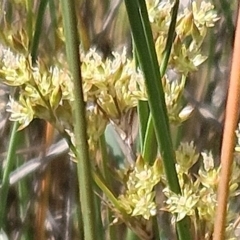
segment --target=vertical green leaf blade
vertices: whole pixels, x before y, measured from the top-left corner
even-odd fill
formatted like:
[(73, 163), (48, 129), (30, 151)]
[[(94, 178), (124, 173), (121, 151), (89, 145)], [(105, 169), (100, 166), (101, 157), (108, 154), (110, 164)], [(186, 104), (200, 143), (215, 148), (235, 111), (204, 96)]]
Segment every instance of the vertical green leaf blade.
[[(170, 134), (170, 130), (163, 88), (160, 80), (161, 78), (152, 35), (147, 13), (146, 5), (144, 0), (125, 0), (125, 2), (134, 41), (138, 56), (139, 63), (144, 74), (146, 87), (147, 89), (149, 105), (153, 120), (154, 127), (158, 144), (160, 149), (163, 160), (166, 175), (170, 190), (181, 195), (181, 191), (175, 167), (175, 155)], [(188, 227), (188, 219), (186, 218), (178, 223), (177, 226), (179, 239), (183, 239), (185, 240), (190, 239), (190, 235)]]

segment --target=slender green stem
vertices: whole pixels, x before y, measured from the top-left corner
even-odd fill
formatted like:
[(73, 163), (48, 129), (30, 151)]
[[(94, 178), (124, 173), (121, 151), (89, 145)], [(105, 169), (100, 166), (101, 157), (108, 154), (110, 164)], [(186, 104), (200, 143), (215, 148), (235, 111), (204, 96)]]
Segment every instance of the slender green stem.
[(156, 239), (160, 240), (161, 238), (160, 231), (160, 227), (158, 223), (158, 219), (157, 218), (159, 217), (155, 216), (153, 218), (153, 226), (155, 238)]
[(139, 240), (139, 237), (129, 228), (127, 229), (126, 240)]
[(231, 2), (230, 2), (226, 0), (220, 0), (220, 5), (225, 16), (226, 22), (227, 27), (229, 32), (231, 33), (229, 34), (233, 34), (235, 29), (232, 19), (232, 13), (231, 6)]
[(177, 16), (179, 5), (179, 0), (176, 0), (172, 10), (171, 22), (169, 27), (167, 40), (166, 43), (165, 50), (164, 50), (162, 62), (160, 66), (160, 70), (161, 78), (163, 77), (166, 71), (170, 55), (171, 51), (175, 36), (175, 31)]
[[(19, 204), (19, 215), (22, 223), (23, 223), (26, 216), (26, 212), (27, 206), (29, 199), (29, 190), (28, 188), (26, 179), (22, 179), (17, 185), (18, 194)], [(26, 240), (31, 239), (30, 236), (30, 230), (29, 225), (23, 224), (22, 225), (21, 237)], [(20, 167), (22, 164), (24, 160), (22, 156), (17, 156), (17, 167)], [(21, 138), (23, 135), (23, 131), (19, 133), (22, 134)]]
[(97, 185), (104, 193), (117, 210), (123, 214), (121, 215), (124, 215), (126, 217), (125, 211), (123, 209), (120, 205), (119, 202), (112, 192), (107, 188), (102, 179), (93, 171), (92, 173), (94, 181), (95, 181)]
[(66, 0), (61, 0), (62, 9), (63, 17), (63, 22), (66, 41), (66, 49), (68, 62), (74, 85), (74, 94), (75, 98), (74, 105), (74, 119), (75, 124), (74, 129), (76, 144), (77, 153), (77, 157), (78, 165), (77, 163), (79, 185), (80, 191), (80, 202), (83, 215), (84, 231), (85, 239), (92, 240), (98, 239), (97, 238), (95, 219), (95, 211), (93, 199), (92, 178), (90, 160), (87, 141), (87, 134), (86, 129), (87, 125), (85, 115), (85, 105), (83, 97), (82, 82), (80, 62), (79, 49), (79, 43), (78, 36), (76, 15), (75, 11), (74, 0), (64, 1)]
[(42, 31), (42, 27), (43, 19), (45, 11), (48, 1), (49, 0), (41, 0), (39, 6), (38, 10), (36, 23), (35, 28), (33, 39), (33, 44), (32, 42), (31, 50), (32, 62), (35, 63), (37, 59), (37, 52), (40, 39), (40, 36)]
[[(163, 88), (160, 79), (160, 74), (155, 50), (153, 41), (147, 40), (145, 33), (147, 27), (143, 28), (142, 16), (138, 7), (135, 1), (125, 0), (126, 5), (130, 22), (135, 43), (137, 49), (141, 67), (143, 71), (145, 77), (148, 94), (149, 104), (153, 119), (154, 126), (156, 131), (157, 140), (160, 147), (161, 145), (162, 156), (164, 160), (166, 171), (166, 173), (171, 190), (177, 193), (181, 193), (175, 168), (175, 164), (174, 161), (175, 157), (174, 152), (172, 146), (171, 138), (169, 129), (169, 125), (166, 106), (164, 96)], [(147, 25), (151, 33), (149, 22)], [(150, 40), (152, 36), (150, 33)]]
[(27, 12), (27, 31), (28, 37), (31, 43), (32, 37), (32, 30), (33, 32), (32, 27), (33, 16), (32, 7), (33, 3), (32, 0), (26, 0)]
[[(165, 49), (163, 55), (162, 61), (160, 67), (160, 78), (162, 79), (166, 71), (168, 64), (172, 47), (173, 42), (175, 37), (175, 29), (179, 3), (180, 2), (176, 1), (172, 12), (172, 18), (169, 29)], [(146, 162), (150, 162), (154, 160), (154, 157), (156, 157), (157, 151), (155, 144), (156, 142), (156, 138), (153, 126), (152, 116), (150, 114), (148, 121), (145, 138), (144, 137), (143, 153), (143, 157)], [(147, 17), (145, 16), (144, 20)]]
[(111, 185), (110, 182), (110, 176), (107, 165), (108, 159), (107, 147), (106, 143), (105, 136), (103, 133), (101, 137), (100, 135), (99, 144), (99, 145), (101, 152), (101, 157), (102, 159), (101, 164), (102, 162), (101, 167), (101, 171), (103, 176), (108, 184)]
[[(139, 124), (139, 137), (140, 151), (142, 154), (144, 147), (144, 142), (146, 134), (148, 122), (149, 114), (149, 107), (148, 102), (139, 100), (138, 103), (137, 108)], [(136, 70), (139, 66), (139, 63), (137, 53), (137, 51), (134, 44), (134, 40), (133, 42), (133, 56), (135, 60)], [(144, 160), (145, 162), (145, 159)]]
[(140, 145), (140, 149), (142, 153), (144, 146), (144, 140), (146, 135), (146, 131), (148, 123), (149, 113), (149, 109), (148, 102), (140, 101), (138, 103), (137, 109), (138, 107), (138, 113), (139, 125), (139, 129)]
[[(147, 12), (145, 1), (143, 0), (134, 1), (130, 0), (125, 0), (125, 3), (134, 40), (137, 51), (140, 64), (142, 70), (145, 78), (145, 82), (148, 94), (148, 98), (157, 140), (163, 160), (166, 175), (170, 189), (177, 194), (181, 194), (181, 191), (175, 167), (175, 155), (170, 134), (169, 120), (168, 119), (167, 111), (163, 89), (160, 79), (161, 79), (153, 39)], [(183, 240), (191, 239), (188, 226), (188, 219), (186, 218), (177, 223), (178, 237)], [(176, 9), (178, 9), (179, 1), (176, 0), (174, 6), (173, 17), (176, 17)]]
[(15, 122), (12, 129), (10, 138), (7, 156), (6, 162), (6, 166), (4, 169), (1, 186), (0, 191), (0, 197), (1, 201), (0, 208), (0, 231), (3, 227), (4, 228), (5, 219), (6, 215), (6, 204), (9, 188), (9, 180), (10, 174), (15, 162), (16, 147), (17, 147), (19, 140), (19, 133), (17, 130), (19, 126), (20, 125), (16, 122)]
[[(107, 164), (109, 159), (108, 157), (107, 146), (105, 136), (103, 133), (99, 140), (99, 144), (101, 152), (101, 157), (102, 159), (101, 164), (102, 162), (101, 168), (102, 174), (106, 181), (110, 190), (112, 189), (112, 186), (110, 176), (108, 169), (108, 165)], [(110, 226), (112, 220), (111, 213), (110, 209), (108, 207), (106, 210), (107, 221), (107, 225), (111, 227), (109, 227), (109, 238), (113, 240), (115, 235), (116, 237), (115, 228), (114, 226)]]
[[(118, 210), (126, 219), (127, 217), (127, 216), (125, 212), (121, 206), (120, 206), (119, 202), (110, 189), (106, 186), (105, 182), (96, 172), (92, 170), (92, 176), (96, 184), (103, 192), (107, 197), (109, 201), (113, 204), (117, 211)], [(62, 133), (62, 136), (66, 139), (69, 146), (69, 147), (74, 154), (77, 155), (77, 152), (75, 147), (71, 141), (71, 140), (67, 133), (63, 132), (65, 133)]]
[(49, 0), (49, 5), (51, 20), (51, 26), (53, 30), (53, 48), (55, 51), (56, 45), (56, 37), (57, 23), (56, 8), (54, 0)]
[(154, 131), (153, 120), (151, 114), (148, 119), (147, 127), (146, 132), (146, 136), (145, 136), (142, 154), (144, 161), (150, 164), (152, 164), (154, 161), (157, 155), (157, 149), (158, 149), (157, 145), (156, 136)]
[[(94, 202), (96, 211), (95, 216), (95, 220), (96, 226), (95, 226), (98, 237), (99, 240), (104, 240), (105, 238), (104, 236), (105, 230), (103, 226), (102, 218), (101, 214), (102, 206), (101, 208), (102, 203), (102, 199), (100, 198), (98, 197), (100, 196), (94, 195)], [(98, 194), (100, 192), (98, 188), (97, 190)]]

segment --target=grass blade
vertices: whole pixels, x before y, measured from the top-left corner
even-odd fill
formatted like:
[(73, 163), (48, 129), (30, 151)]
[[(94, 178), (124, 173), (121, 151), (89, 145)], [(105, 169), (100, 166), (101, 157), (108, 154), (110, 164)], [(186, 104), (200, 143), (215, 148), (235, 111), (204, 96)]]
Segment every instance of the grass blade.
[[(156, 136), (163, 160), (166, 175), (170, 189), (177, 194), (181, 194), (181, 191), (175, 167), (175, 155), (172, 144), (166, 106), (164, 96), (163, 88), (160, 79), (161, 79), (154, 45), (149, 21), (147, 13), (146, 5), (144, 0), (133, 1), (129, 0), (125, 0), (125, 3), (127, 11), (138, 56), (139, 63), (144, 74), (148, 95), (149, 105), (153, 120)], [(185, 239), (183, 240), (191, 239), (188, 226), (188, 219), (186, 218), (177, 223), (177, 226), (179, 239)], [(180, 1), (176, 1), (177, 8)]]

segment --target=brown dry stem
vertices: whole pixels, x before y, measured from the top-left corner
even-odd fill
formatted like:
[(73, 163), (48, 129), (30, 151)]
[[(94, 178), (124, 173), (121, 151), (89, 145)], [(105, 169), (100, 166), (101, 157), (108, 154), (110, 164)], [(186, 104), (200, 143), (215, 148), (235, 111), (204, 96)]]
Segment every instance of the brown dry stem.
[(235, 36), (234, 49), (233, 54), (231, 71), (227, 102), (226, 109), (225, 124), (224, 128), (222, 145), (221, 154), (221, 170), (219, 183), (218, 190), (218, 203), (215, 221), (214, 230), (213, 240), (224, 240), (227, 205), (229, 189), (229, 183), (231, 175), (231, 169), (233, 160), (233, 156), (235, 143), (235, 131), (237, 127), (239, 113), (240, 103), (240, 72), (239, 68), (240, 64), (240, 21), (239, 10)]

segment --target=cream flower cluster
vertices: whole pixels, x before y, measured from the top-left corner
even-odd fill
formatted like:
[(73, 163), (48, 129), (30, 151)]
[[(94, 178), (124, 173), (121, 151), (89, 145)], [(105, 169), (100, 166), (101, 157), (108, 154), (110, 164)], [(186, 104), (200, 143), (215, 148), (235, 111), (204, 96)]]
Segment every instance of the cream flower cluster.
[(160, 161), (161, 160), (157, 159), (152, 167), (144, 163), (144, 161), (141, 156), (139, 156), (133, 169), (130, 173), (127, 180), (126, 185), (126, 190), (124, 195), (120, 195), (119, 199), (122, 206), (129, 215), (134, 216), (141, 216), (148, 221), (150, 217), (157, 214), (157, 206), (155, 202), (155, 195), (154, 186), (160, 181), (161, 171)]

